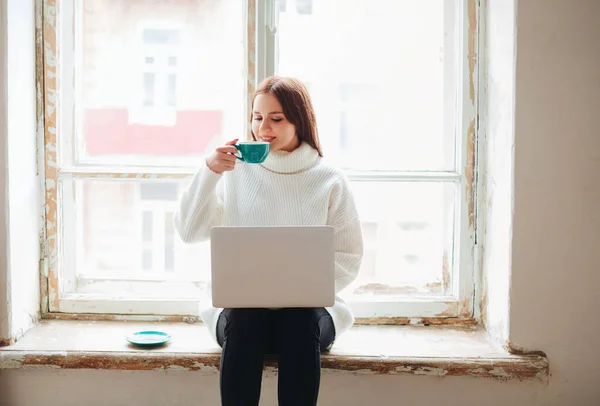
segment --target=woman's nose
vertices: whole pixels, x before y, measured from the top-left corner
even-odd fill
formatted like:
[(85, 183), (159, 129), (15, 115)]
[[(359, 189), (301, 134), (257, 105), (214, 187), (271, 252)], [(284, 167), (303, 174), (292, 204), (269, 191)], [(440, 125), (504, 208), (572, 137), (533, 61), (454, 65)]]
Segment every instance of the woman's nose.
[(270, 129), (270, 125), (268, 124), (268, 120), (263, 119), (261, 122), (259, 129), (263, 131), (268, 130)]

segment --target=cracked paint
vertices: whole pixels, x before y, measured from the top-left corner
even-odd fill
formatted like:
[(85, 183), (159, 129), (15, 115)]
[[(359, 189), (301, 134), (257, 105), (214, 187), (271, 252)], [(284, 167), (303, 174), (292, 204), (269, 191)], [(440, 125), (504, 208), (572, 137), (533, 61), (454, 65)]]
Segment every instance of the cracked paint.
[(415, 370), (414, 373), (416, 375), (439, 376), (445, 376), (448, 372), (441, 368), (437, 368), (425, 367)]
[(472, 119), (469, 124), (467, 132), (467, 156), (465, 168), (465, 173), (467, 189), (466, 190), (467, 204), (469, 227), (470, 232), (475, 230), (475, 196), (474, 192), (475, 168), (475, 119)]
[(202, 323), (200, 317), (190, 315), (186, 316), (176, 315), (171, 316), (151, 315), (130, 315), (108, 314), (59, 313), (47, 313), (44, 318), (50, 320), (68, 320), (91, 321), (138, 321), (161, 322), (183, 322), (189, 324)]
[[(512, 379), (546, 379), (548, 375), (548, 363), (547, 358), (537, 355), (508, 358), (476, 358), (468, 359), (389, 357), (364, 357), (356, 356), (322, 355), (322, 367), (325, 372), (338, 371), (356, 374), (393, 375), (452, 376), (476, 376), (494, 378), (503, 380)], [(218, 373), (220, 366), (220, 353), (199, 354), (185, 353), (154, 353), (147, 351), (141, 353), (73, 352), (58, 351), (53, 352), (0, 351), (0, 369), (45, 368), (80, 369), (135, 370), (149, 370), (158, 371), (171, 370), (198, 371), (208, 373)], [(272, 374), (277, 374), (277, 360), (270, 357), (265, 360), (264, 372)]]
[(477, 320), (470, 318), (442, 317), (429, 317), (418, 318), (396, 317), (376, 317), (374, 318), (357, 318), (355, 324), (360, 325), (412, 325), (416, 326), (443, 325), (464, 326), (468, 326), (472, 327), (477, 325)]
[[(255, 39), (256, 21), (256, 14), (257, 0), (248, 0), (247, 14), (247, 33), (246, 37), (247, 67), (247, 87), (246, 116), (250, 117), (251, 112), (252, 96), (255, 90), (256, 74), (256, 43)], [(247, 138), (248, 140), (252, 139), (250, 126), (246, 122), (247, 130)]]
[(14, 338), (0, 338), (0, 347), (4, 347), (12, 345), (16, 342), (16, 339)]
[(43, 22), (42, 26), (38, 28), (38, 36), (41, 28), (41, 41), (43, 45), (37, 44), (37, 57), (42, 56), (43, 63), (42, 76), (44, 93), (43, 123), (44, 135), (45, 189), (44, 210), (46, 231), (45, 240), (41, 250), (47, 260), (48, 272), (46, 277), (42, 275), (41, 287), (47, 288), (42, 291), (42, 310), (58, 310), (59, 299), (58, 290), (59, 285), (58, 276), (58, 246), (57, 242), (58, 218), (57, 202), (58, 198), (57, 181), (57, 169), (56, 138), (58, 100), (57, 95), (57, 67), (58, 63), (57, 48), (57, 7), (56, 0), (42, 0), (41, 5), (41, 18)]

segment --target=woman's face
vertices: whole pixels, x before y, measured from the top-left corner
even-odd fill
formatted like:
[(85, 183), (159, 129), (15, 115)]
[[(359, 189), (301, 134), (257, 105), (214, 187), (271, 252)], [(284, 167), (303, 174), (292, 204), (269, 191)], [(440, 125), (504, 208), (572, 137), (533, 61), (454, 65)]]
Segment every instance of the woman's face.
[(294, 125), (288, 121), (284, 115), (282, 107), (275, 95), (267, 93), (257, 95), (254, 100), (252, 118), (252, 131), (258, 141), (270, 142), (270, 152), (283, 150), (284, 151), (291, 152), (301, 144), (296, 133), (296, 129)]

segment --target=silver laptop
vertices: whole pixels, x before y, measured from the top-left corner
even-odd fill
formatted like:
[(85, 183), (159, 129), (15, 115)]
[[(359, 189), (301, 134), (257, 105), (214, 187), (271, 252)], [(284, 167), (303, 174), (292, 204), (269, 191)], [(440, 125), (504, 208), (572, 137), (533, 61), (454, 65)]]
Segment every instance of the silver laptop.
[(333, 226), (299, 226), (297, 227), (214, 227), (211, 232), (212, 301), (214, 307), (225, 308), (241, 308), (324, 307), (333, 306), (335, 298), (334, 277), (334, 255)]

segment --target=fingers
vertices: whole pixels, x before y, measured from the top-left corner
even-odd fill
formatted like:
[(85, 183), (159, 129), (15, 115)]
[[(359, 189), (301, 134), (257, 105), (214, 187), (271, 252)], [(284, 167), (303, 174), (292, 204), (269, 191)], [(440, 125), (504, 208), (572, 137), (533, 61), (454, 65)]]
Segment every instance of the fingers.
[(221, 174), (225, 171), (230, 171), (234, 170), (236, 163), (236, 159), (234, 156), (222, 153), (215, 153), (210, 157), (208, 158), (206, 162), (209, 169), (216, 173)]
[[(228, 160), (230, 159), (220, 161), (219, 164), (219, 166), (223, 168), (224, 171), (229, 171), (234, 169), (236, 164), (236, 159), (234, 156), (233, 159), (234, 160)], [(231, 155), (226, 155), (227, 159), (228, 158), (232, 157)]]
[(235, 162), (237, 159), (235, 155), (227, 154), (221, 154), (221, 156), (220, 158), (225, 162)]
[(238, 152), (237, 148), (236, 148), (232, 146), (219, 146), (221, 147), (217, 147), (216, 150), (217, 152), (226, 153), (230, 153), (234, 154)]
[(211, 170), (216, 173), (222, 173), (225, 171), (229, 171), (234, 170), (237, 159), (235, 154), (238, 152), (237, 148), (233, 146), (239, 139), (235, 139), (225, 143), (225, 144), (216, 148), (215, 151), (207, 161), (207, 164)]

